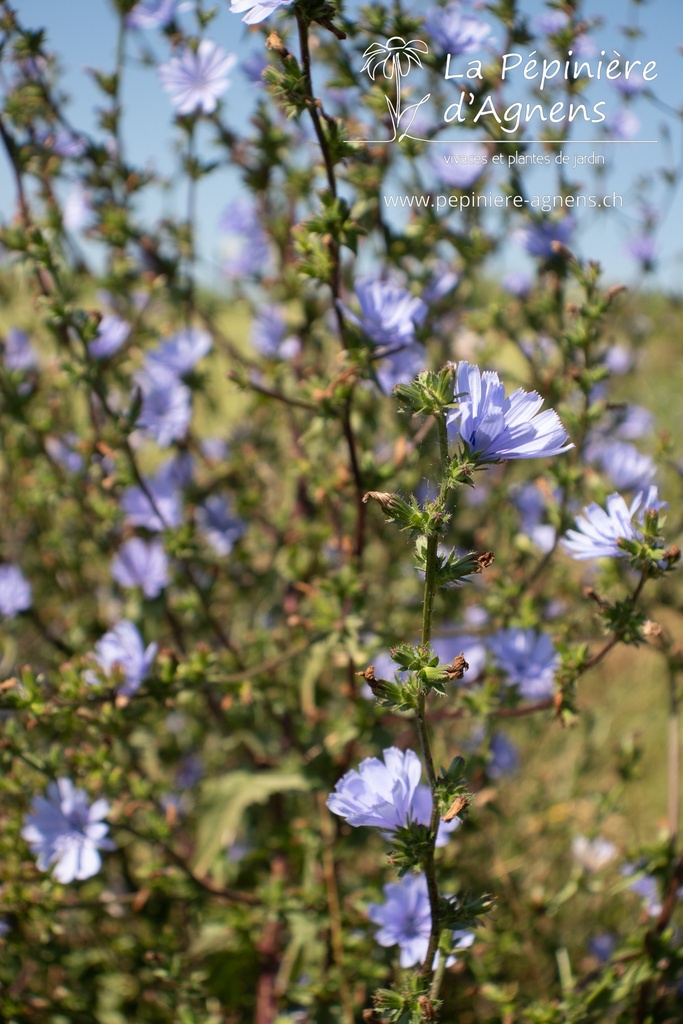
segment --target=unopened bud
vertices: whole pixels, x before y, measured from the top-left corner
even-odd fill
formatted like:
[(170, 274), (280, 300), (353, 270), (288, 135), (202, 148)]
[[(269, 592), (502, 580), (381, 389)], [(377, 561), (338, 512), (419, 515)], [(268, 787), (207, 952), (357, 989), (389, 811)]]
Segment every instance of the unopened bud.
[(289, 56), (289, 52), (276, 31), (272, 31), (267, 38), (265, 44), (268, 49), (272, 50), (282, 57), (284, 58)]

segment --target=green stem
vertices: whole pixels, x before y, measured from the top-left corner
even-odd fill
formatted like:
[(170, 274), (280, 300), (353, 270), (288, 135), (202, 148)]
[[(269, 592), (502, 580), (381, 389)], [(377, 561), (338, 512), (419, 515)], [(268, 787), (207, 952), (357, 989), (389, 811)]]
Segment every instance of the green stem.
[[(427, 952), (421, 970), (421, 977), (426, 981), (432, 978), (434, 957), (437, 953), (440, 935), (439, 893), (435, 867), (435, 845), (440, 819), (440, 811), (437, 795), (436, 775), (426, 722), (426, 694), (423, 690), (419, 695), (416, 710), (417, 730), (428, 780), (432, 795), (432, 811), (429, 828), (429, 848), (423, 861), (431, 913), (431, 930)], [(430, 643), (436, 584), (436, 575), (438, 544), (438, 535), (428, 535), (425, 565), (425, 579), (421, 644), (425, 646)], [(450, 462), (446, 422), (444, 415), (436, 416), (441, 466), (441, 483), (439, 501), (445, 506), (450, 488), (449, 475)], [(444, 957), (431, 983), (431, 996), (437, 998), (443, 975)]]

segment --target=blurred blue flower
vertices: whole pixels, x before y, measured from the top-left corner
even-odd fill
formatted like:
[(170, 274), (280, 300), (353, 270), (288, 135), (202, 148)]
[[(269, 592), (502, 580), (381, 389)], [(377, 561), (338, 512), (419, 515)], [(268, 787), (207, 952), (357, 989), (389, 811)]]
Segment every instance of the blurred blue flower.
[(47, 437), (45, 441), (45, 448), (52, 459), (68, 472), (75, 474), (82, 472), (86, 463), (76, 447), (79, 440), (76, 434), (70, 432), (61, 437)]
[(172, 442), (184, 438), (192, 418), (192, 398), (190, 389), (169, 372), (151, 374), (143, 372), (135, 376), (142, 392), (142, 405), (136, 426), (143, 430), (162, 448), (168, 447)]
[(629, 97), (635, 96), (643, 92), (649, 86), (642, 74), (635, 70), (631, 70), (628, 78), (623, 74), (616, 79), (612, 79), (612, 83), (617, 90), (624, 96)]
[[(122, 671), (125, 681), (118, 691), (125, 696), (130, 696), (136, 692), (148, 674), (156, 654), (158, 645), (152, 642), (144, 649), (142, 638), (135, 624), (128, 620), (123, 620), (95, 643), (95, 658), (106, 675), (110, 675), (117, 670)], [(92, 681), (92, 674), (85, 674), (88, 681)]]
[(444, 262), (440, 262), (433, 272), (430, 278), (423, 289), (423, 298), (426, 303), (433, 304), (439, 301), (452, 291), (457, 285), (460, 279), (459, 274), (454, 271)]
[(200, 111), (206, 114), (212, 113), (216, 108), (218, 99), (229, 85), (228, 74), (238, 58), (233, 54), (227, 54), (223, 48), (211, 40), (205, 39), (200, 42), (196, 52), (188, 46), (166, 64), (159, 67), (158, 72), (162, 87), (170, 94), (171, 102), (179, 115), (185, 115)]
[(120, 349), (130, 334), (132, 326), (116, 315), (112, 314), (103, 316), (100, 322), (96, 338), (88, 344), (89, 354), (93, 357), (99, 359), (107, 358)]
[(192, 372), (199, 361), (212, 349), (212, 336), (206, 331), (200, 328), (188, 328), (180, 331), (162, 343), (157, 349), (151, 350), (146, 354), (145, 369), (152, 375), (169, 373), (179, 378), (183, 377)]
[(434, 651), (438, 655), (440, 663), (448, 664), (461, 653), (469, 666), (464, 675), (463, 683), (467, 684), (475, 681), (483, 675), (486, 662), (486, 646), (479, 637), (463, 634), (446, 637), (435, 637), (432, 641), (431, 645)]
[(360, 317), (343, 305), (344, 314), (368, 337), (377, 345), (382, 345), (393, 348), (397, 346), (410, 344), (414, 339), (416, 326), (421, 323), (427, 313), (427, 308), (424, 302), (399, 285), (376, 277), (368, 277), (356, 281), (355, 291), (360, 307)]
[(263, 271), (267, 268), (270, 254), (269, 241), (254, 206), (248, 199), (236, 199), (225, 208), (219, 219), (219, 228), (228, 235), (227, 252), (223, 255), (222, 269), (224, 274), (231, 279), (237, 279)]
[[(431, 147), (428, 159), (432, 173), (442, 182), (458, 189), (467, 189), (471, 187), (486, 169), (486, 162), (484, 158), (487, 152), (486, 146), (476, 142), (461, 142), (445, 146)], [(451, 157), (447, 162), (446, 157)]]
[(44, 872), (54, 863), (54, 877), (63, 884), (92, 877), (101, 869), (100, 850), (112, 850), (116, 848), (115, 842), (107, 837), (108, 826), (103, 820), (109, 812), (109, 805), (105, 799), (97, 800), (89, 806), (87, 792), (75, 788), (69, 779), (61, 778), (49, 784), (46, 797), (35, 797), (32, 807), (32, 812), (26, 816), (21, 834), (37, 857), (37, 867)]
[(11, 619), (18, 613), (31, 608), (32, 598), (32, 586), (24, 576), (19, 566), (12, 564), (0, 564), (0, 615)]
[(415, 344), (411, 344), (397, 350), (377, 360), (375, 370), (380, 387), (385, 394), (389, 394), (398, 383), (406, 383), (413, 379), (425, 366), (425, 356), (424, 349)]
[(531, 276), (527, 273), (521, 270), (516, 270), (508, 273), (501, 279), (501, 287), (510, 294), (516, 297), (523, 298), (527, 296), (531, 290), (533, 283)]
[(196, 511), (196, 519), (199, 531), (216, 553), (220, 556), (226, 556), (231, 552), (235, 543), (243, 534), (245, 527), (244, 523), (234, 515), (230, 501), (224, 495), (210, 495)]
[(260, 308), (251, 325), (251, 341), (255, 349), (264, 356), (270, 358), (278, 357), (288, 359), (298, 354), (301, 344), (299, 339), (289, 335), (282, 307), (274, 304), (266, 304)]
[(553, 243), (557, 242), (565, 246), (569, 243), (574, 227), (574, 221), (568, 216), (558, 220), (545, 220), (531, 224), (515, 233), (515, 237), (530, 255), (545, 259), (551, 258), (554, 254)]
[(586, 450), (586, 458), (592, 462), (596, 462), (609, 477), (614, 487), (620, 491), (641, 490), (649, 486), (652, 482), (656, 473), (656, 466), (649, 456), (641, 452), (631, 443), (619, 440), (598, 440), (590, 444)]
[(161, 540), (153, 540), (148, 543), (134, 536), (124, 543), (117, 553), (112, 563), (111, 572), (114, 579), (124, 588), (141, 587), (143, 594), (150, 599), (157, 597), (169, 582), (168, 569), (168, 559)]
[[(406, 826), (410, 821), (429, 826), (432, 807), (432, 795), (428, 786), (420, 783), (422, 768), (418, 756), (411, 750), (404, 751), (391, 747), (383, 751), (384, 762), (374, 757), (365, 759), (356, 770), (349, 771), (338, 782), (327, 800), (327, 805), (332, 812), (346, 819), (352, 827), (369, 826), (379, 827), (387, 839), (397, 829)], [(447, 843), (449, 834), (460, 824), (458, 819), (448, 823), (440, 822), (436, 844), (441, 847)]]
[(540, 700), (551, 696), (554, 691), (554, 674), (560, 663), (560, 657), (556, 652), (550, 637), (531, 628), (525, 629), (514, 627), (498, 631), (488, 639), (488, 645), (497, 666), (505, 673), (507, 686), (517, 686), (520, 695), (531, 700)]
[[(383, 888), (385, 899), (384, 904), (371, 904), (368, 908), (368, 917), (374, 923), (381, 926), (374, 938), (382, 947), (400, 946), (400, 967), (407, 968), (422, 963), (427, 955), (431, 926), (431, 913), (425, 873), (415, 874), (406, 874), (399, 882), (386, 884)], [(474, 943), (474, 933), (460, 930), (453, 932), (453, 939), (457, 949), (468, 949)], [(456, 957), (449, 957), (445, 964), (449, 966), (455, 962)]]
[(490, 759), (487, 769), (488, 775), (494, 779), (499, 779), (516, 771), (519, 764), (519, 750), (506, 735), (500, 732), (494, 732), (491, 736), (489, 743), (489, 753)]
[(546, 35), (553, 35), (565, 28), (570, 22), (569, 16), (565, 13), (561, 11), (548, 11), (534, 18), (532, 25), (534, 32)]
[(62, 214), (63, 225), (68, 231), (77, 232), (81, 230), (87, 225), (92, 213), (89, 191), (79, 182), (75, 182), (63, 203)]
[(624, 345), (616, 344), (610, 346), (605, 353), (603, 359), (605, 367), (613, 374), (620, 375), (627, 373), (633, 368), (634, 362), (634, 358), (631, 349)]
[(650, 271), (655, 267), (657, 251), (657, 241), (654, 235), (648, 232), (643, 232), (636, 235), (632, 235), (627, 242), (626, 247), (628, 254), (638, 262), (644, 271)]
[(32, 370), (38, 367), (38, 357), (27, 334), (18, 328), (12, 326), (7, 333), (3, 356), (3, 361), (7, 370), (24, 372)]
[(173, 478), (170, 466), (166, 464), (154, 477), (145, 479), (145, 485), (152, 501), (141, 487), (133, 486), (126, 489), (121, 497), (121, 506), (126, 516), (126, 522), (133, 526), (140, 526), (155, 532), (179, 526), (182, 521), (182, 506), (177, 484)]
[(562, 540), (562, 545), (569, 554), (576, 559), (615, 557), (629, 557), (627, 552), (621, 549), (617, 543), (619, 539), (638, 540), (642, 539), (642, 533), (634, 521), (636, 514), (640, 512), (637, 522), (642, 523), (645, 511), (651, 508), (659, 511), (667, 504), (659, 500), (657, 487), (653, 485), (646, 491), (639, 492), (629, 506), (621, 495), (616, 492), (607, 497), (606, 511), (596, 503), (591, 503), (575, 521), (576, 529), (569, 529)]
[(588, 944), (590, 951), (601, 963), (605, 963), (609, 961), (617, 945), (617, 937), (612, 933), (598, 933), (590, 939)]
[(605, 127), (610, 138), (627, 140), (634, 139), (640, 130), (641, 123), (634, 111), (629, 107), (623, 107), (615, 110), (606, 117), (605, 123)]
[(661, 913), (662, 907), (659, 891), (659, 885), (657, 879), (649, 875), (637, 873), (642, 871), (642, 866), (635, 864), (625, 864), (621, 870), (621, 876), (626, 877), (637, 875), (629, 885), (629, 889), (641, 897), (644, 907), (650, 917), (657, 917)]
[(46, 147), (52, 150), (56, 154), (64, 158), (73, 158), (77, 159), (82, 156), (87, 147), (86, 141), (83, 137), (76, 135), (67, 128), (59, 128), (56, 132), (48, 131), (43, 134), (40, 140)]
[(544, 522), (547, 509), (547, 498), (536, 482), (530, 482), (511, 490), (511, 497), (520, 514), (520, 530), (544, 553), (550, 552), (555, 544), (556, 530), (552, 525)]
[(550, 409), (540, 412), (543, 401), (536, 392), (528, 393), (519, 388), (506, 399), (503, 385), (494, 371), (486, 371), (482, 374), (478, 367), (463, 361), (458, 364), (456, 394), (463, 395), (458, 400), (458, 408), (448, 414), (447, 421), (451, 435), (458, 434), (469, 454), (480, 463), (557, 455), (573, 447), (556, 413)]
[[(254, 51), (242, 60), (240, 64), (240, 69), (249, 82), (256, 85), (264, 85), (264, 80), (261, 73), (269, 66), (269, 62), (259, 51)], [(326, 98), (328, 94), (328, 90), (326, 90)]]
[(572, 839), (572, 854), (579, 865), (585, 870), (591, 872), (599, 871), (616, 857), (617, 849), (613, 843), (598, 836), (592, 839), (579, 834)]
[(438, 49), (455, 57), (463, 54), (478, 53), (485, 44), (491, 44), (495, 41), (490, 37), (491, 29), (489, 25), (475, 18), (464, 16), (461, 12), (461, 6), (458, 2), (449, 4), (444, 8), (429, 8), (425, 20), (425, 27)]
[(125, 21), (128, 28), (143, 30), (153, 28), (163, 27), (172, 21), (179, 5), (177, 0), (138, 0), (138, 2), (126, 16)]
[(245, 13), (242, 21), (250, 25), (259, 23), (276, 11), (282, 7), (289, 6), (292, 0), (233, 0), (230, 9), (230, 13)]

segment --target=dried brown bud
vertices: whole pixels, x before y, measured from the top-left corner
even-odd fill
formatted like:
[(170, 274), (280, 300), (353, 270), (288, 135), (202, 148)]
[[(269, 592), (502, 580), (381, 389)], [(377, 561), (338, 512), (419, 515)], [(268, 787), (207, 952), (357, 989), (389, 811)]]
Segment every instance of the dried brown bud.
[(428, 996), (423, 995), (418, 998), (418, 1005), (423, 1017), (423, 1020), (428, 1021), (436, 1021), (437, 1017), (436, 1008)]
[(494, 562), (495, 558), (493, 551), (485, 551), (477, 556), (478, 573), (484, 569), (489, 567)]
[(469, 665), (465, 659), (462, 651), (449, 665), (445, 666), (444, 670), (449, 681), (458, 680), (462, 679), (465, 671), (469, 670)]
[(443, 822), (450, 822), (467, 806), (469, 801), (462, 793), (455, 798), (446, 812), (442, 817)]
[(392, 505), (395, 497), (392, 493), (388, 492), (371, 491), (364, 493), (362, 500), (364, 504), (370, 499), (374, 499), (385, 509)]
[(374, 670), (375, 666), (370, 664), (367, 668), (362, 671), (356, 672), (355, 675), (364, 678), (366, 682), (370, 683), (376, 679)]
[(553, 254), (562, 258), (568, 262), (574, 262), (575, 258), (572, 252), (562, 243), (554, 239), (551, 244)]
[(285, 58), (290, 55), (282, 40), (276, 32), (272, 31), (266, 39), (266, 48), (272, 50), (282, 57)]
[(672, 545), (664, 551), (664, 558), (670, 565), (679, 562), (681, 555), (681, 548), (677, 545)]

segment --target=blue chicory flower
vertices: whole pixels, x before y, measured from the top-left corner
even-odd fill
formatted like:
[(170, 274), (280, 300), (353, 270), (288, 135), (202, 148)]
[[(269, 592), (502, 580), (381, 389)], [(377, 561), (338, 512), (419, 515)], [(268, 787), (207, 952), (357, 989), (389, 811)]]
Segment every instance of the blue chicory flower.
[(30, 609), (32, 601), (32, 586), (24, 576), (19, 566), (12, 564), (0, 564), (0, 614), (6, 618), (14, 618), (18, 613)]
[(245, 527), (243, 522), (233, 514), (231, 503), (224, 495), (210, 495), (196, 511), (196, 521), (200, 532), (218, 556), (226, 556), (231, 552), (235, 543), (243, 534)]
[[(383, 751), (384, 762), (374, 757), (365, 759), (356, 770), (349, 771), (339, 781), (327, 800), (327, 805), (332, 812), (346, 819), (352, 827), (375, 826), (381, 829), (386, 838), (391, 838), (391, 833), (412, 821), (425, 825), (429, 825), (432, 808), (432, 795), (428, 786), (420, 783), (421, 763), (414, 751), (391, 747)], [(459, 825), (458, 819), (448, 823), (440, 822), (436, 844), (441, 847), (447, 843), (449, 834)]]
[(282, 307), (273, 304), (262, 306), (251, 324), (251, 341), (254, 347), (259, 353), (268, 358), (291, 358), (299, 353), (301, 345), (299, 339), (289, 334)]
[(223, 211), (219, 220), (219, 227), (228, 237), (222, 264), (222, 272), (230, 279), (241, 279), (246, 276), (262, 273), (268, 268), (270, 249), (268, 239), (254, 206), (249, 200), (243, 198), (232, 201)]
[(591, 503), (575, 521), (576, 529), (569, 529), (562, 540), (563, 547), (575, 559), (618, 557), (629, 557), (627, 552), (618, 546), (618, 539), (633, 540), (642, 540), (642, 533), (637, 524), (642, 525), (645, 513), (648, 509), (661, 510), (667, 504), (659, 500), (657, 487), (653, 485), (646, 491), (639, 491), (629, 506), (621, 495), (616, 492), (607, 497), (606, 510), (596, 503)]
[(556, 536), (556, 529), (551, 525), (544, 522), (547, 506), (547, 500), (543, 492), (536, 482), (530, 482), (511, 490), (511, 497), (520, 514), (520, 530), (544, 553), (548, 553), (554, 547)]
[(117, 352), (130, 336), (131, 325), (113, 313), (102, 317), (98, 328), (97, 337), (88, 344), (88, 352), (93, 358), (100, 359), (107, 358)]
[[(137, 691), (149, 672), (158, 648), (157, 643), (151, 643), (145, 648), (139, 632), (135, 624), (128, 620), (123, 620), (95, 643), (95, 658), (106, 675), (110, 675), (118, 669), (124, 674), (124, 682), (118, 691), (125, 696), (131, 696)], [(92, 674), (87, 674), (86, 678), (92, 682)]]
[(27, 334), (18, 328), (12, 326), (7, 333), (3, 356), (3, 361), (7, 370), (25, 372), (38, 368), (38, 357)]
[(461, 142), (447, 146), (431, 147), (429, 161), (431, 172), (444, 183), (461, 190), (470, 188), (486, 169), (486, 146), (476, 142)]
[(599, 871), (616, 857), (617, 849), (613, 843), (598, 836), (590, 840), (581, 834), (573, 838), (571, 846), (574, 858), (582, 869), (591, 872)]
[(148, 352), (145, 361), (145, 369), (152, 375), (170, 374), (178, 378), (184, 377), (193, 371), (199, 361), (211, 351), (212, 341), (211, 335), (203, 329), (193, 327), (180, 331), (165, 341), (158, 348)]
[(586, 456), (589, 461), (596, 462), (609, 477), (613, 486), (620, 491), (643, 490), (651, 484), (656, 473), (656, 466), (649, 456), (641, 452), (631, 443), (619, 440), (599, 440), (588, 445)]
[(554, 674), (560, 663), (560, 657), (556, 652), (551, 638), (533, 629), (523, 629), (514, 627), (499, 631), (489, 638), (488, 645), (497, 666), (505, 673), (507, 686), (517, 686), (520, 695), (531, 700), (545, 699), (554, 693)]
[(166, 64), (159, 67), (158, 72), (162, 86), (170, 95), (172, 103), (179, 115), (187, 115), (200, 111), (206, 114), (212, 113), (216, 108), (218, 99), (229, 86), (228, 74), (237, 60), (236, 54), (227, 54), (222, 47), (210, 40), (203, 39), (196, 50), (186, 47)]
[(517, 769), (519, 764), (519, 751), (515, 744), (503, 733), (496, 731), (491, 735), (489, 743), (489, 752), (490, 760), (487, 767), (488, 775), (493, 779), (499, 779), (506, 775), (514, 773)]
[(162, 448), (168, 447), (172, 442), (185, 437), (192, 417), (192, 398), (190, 389), (170, 373), (151, 373), (143, 371), (135, 377), (142, 391), (142, 406), (136, 425), (147, 433)]
[(140, 587), (145, 597), (153, 600), (169, 583), (168, 567), (168, 559), (161, 540), (154, 540), (147, 543), (140, 538), (132, 537), (121, 546), (112, 563), (111, 572), (113, 577), (119, 585), (125, 588)]
[(360, 317), (343, 305), (344, 314), (375, 344), (395, 348), (402, 345), (408, 345), (414, 341), (416, 326), (420, 324), (427, 314), (427, 307), (424, 302), (399, 285), (376, 277), (367, 277), (356, 282), (355, 291), (360, 307)]
[(453, 56), (480, 52), (483, 46), (495, 42), (490, 36), (491, 30), (489, 25), (475, 18), (462, 15), (460, 3), (451, 3), (444, 8), (430, 8), (425, 19), (425, 27), (438, 48), (444, 53), (449, 53)]
[(179, 526), (182, 521), (182, 508), (178, 485), (173, 476), (172, 464), (167, 464), (159, 470), (154, 477), (145, 479), (145, 485), (152, 501), (141, 487), (133, 486), (126, 489), (121, 497), (121, 506), (126, 516), (127, 523), (133, 526), (140, 526), (152, 531), (157, 532)]
[[(373, 923), (381, 926), (375, 937), (377, 942), (383, 947), (400, 946), (400, 967), (407, 968), (423, 962), (427, 954), (431, 927), (431, 914), (425, 874), (406, 874), (398, 883), (389, 883), (383, 887), (385, 902), (381, 904), (371, 904), (368, 909), (368, 916)], [(474, 943), (474, 933), (459, 930), (453, 932), (453, 940), (457, 949), (468, 949)], [(445, 964), (449, 966), (455, 962), (456, 957), (449, 957)]]
[(126, 27), (133, 29), (152, 29), (166, 26), (174, 19), (176, 12), (181, 6), (178, 0), (138, 0), (138, 2), (126, 16)]
[(35, 797), (31, 813), (27, 815), (21, 833), (37, 859), (37, 867), (44, 872), (54, 863), (54, 877), (63, 884), (92, 877), (101, 869), (100, 850), (113, 850), (117, 845), (107, 836), (108, 826), (103, 820), (110, 810), (106, 800), (100, 798), (89, 806), (87, 793), (74, 787), (70, 779), (61, 778), (49, 784), (46, 797)]
[(457, 434), (470, 455), (480, 463), (557, 455), (573, 447), (556, 413), (550, 409), (540, 412), (543, 401), (536, 392), (528, 393), (520, 388), (505, 399), (504, 388), (496, 372), (486, 371), (482, 374), (478, 367), (463, 361), (458, 365), (456, 393), (462, 396), (458, 400), (458, 408), (448, 414), (447, 421), (451, 434)]
[(530, 255), (549, 260), (554, 254), (553, 244), (556, 242), (566, 246), (569, 242), (574, 228), (574, 221), (568, 216), (558, 220), (545, 220), (531, 224), (517, 232), (515, 237)]
[(626, 246), (627, 252), (639, 263), (643, 271), (650, 271), (655, 267), (657, 251), (657, 242), (656, 237), (651, 233), (645, 232), (630, 236)]
[(45, 447), (50, 457), (66, 471), (73, 474), (77, 474), (83, 471), (85, 464), (84, 458), (76, 448), (79, 440), (76, 434), (70, 432), (61, 437), (47, 437), (45, 441)]
[(230, 12), (244, 14), (242, 21), (250, 25), (259, 23), (282, 7), (289, 6), (292, 0), (233, 0), (230, 8)]

